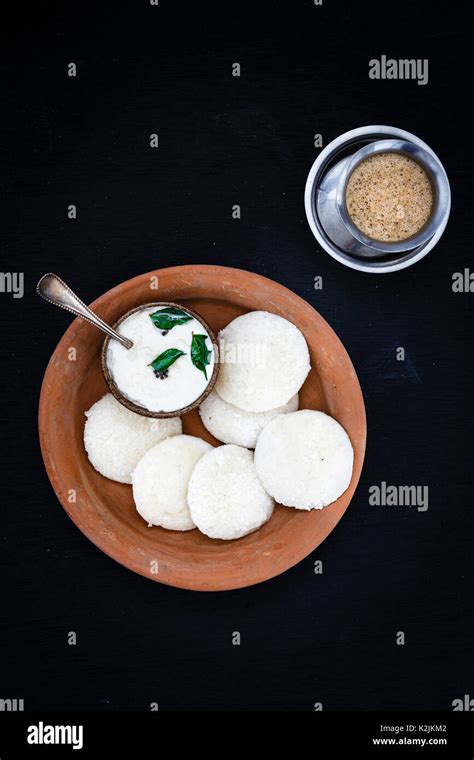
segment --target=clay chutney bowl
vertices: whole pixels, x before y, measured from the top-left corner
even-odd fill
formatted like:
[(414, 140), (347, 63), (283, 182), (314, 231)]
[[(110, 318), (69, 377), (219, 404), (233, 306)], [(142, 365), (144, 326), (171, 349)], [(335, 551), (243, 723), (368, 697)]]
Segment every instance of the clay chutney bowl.
[(124, 406), (131, 411), (146, 417), (157, 418), (169, 418), (183, 415), (199, 406), (212, 390), (216, 381), (219, 368), (219, 351), (217, 342), (213, 332), (202, 316), (187, 306), (169, 301), (152, 302), (137, 306), (123, 314), (112, 326), (116, 331), (125, 320), (132, 315), (150, 308), (158, 309), (171, 307), (180, 309), (196, 319), (207, 332), (211, 341), (214, 353), (214, 364), (212, 374), (203, 392), (187, 406), (170, 411), (152, 411), (135, 403), (122, 393), (116, 383), (109, 369), (107, 361), (107, 352), (111, 337), (107, 336), (103, 342), (101, 354), (101, 365), (105, 380), (112, 395)]

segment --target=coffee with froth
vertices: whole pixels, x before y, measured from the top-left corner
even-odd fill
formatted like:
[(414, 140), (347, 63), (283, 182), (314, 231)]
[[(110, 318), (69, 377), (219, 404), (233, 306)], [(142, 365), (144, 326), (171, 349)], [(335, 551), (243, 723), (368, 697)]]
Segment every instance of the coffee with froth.
[(419, 163), (404, 153), (396, 152), (382, 152), (370, 156), (361, 161), (352, 172), (347, 183), (345, 198), (347, 210), (354, 225), (367, 237), (375, 241), (390, 243), (406, 240), (417, 234), (430, 219), (433, 207), (433, 193), (432, 184), (426, 171)]

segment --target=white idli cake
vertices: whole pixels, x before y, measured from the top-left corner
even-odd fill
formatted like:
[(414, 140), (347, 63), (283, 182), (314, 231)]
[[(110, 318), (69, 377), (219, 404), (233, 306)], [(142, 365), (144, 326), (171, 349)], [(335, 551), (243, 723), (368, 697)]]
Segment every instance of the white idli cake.
[(110, 394), (106, 394), (85, 413), (84, 444), (90, 462), (98, 472), (109, 479), (128, 484), (132, 483), (132, 473), (139, 460), (150, 448), (167, 438), (181, 433), (182, 427), (180, 418), (153, 419), (132, 412), (122, 405)]
[(254, 449), (261, 430), (273, 419), (277, 416), (298, 410), (298, 393), (294, 396), (284, 405), (265, 412), (247, 412), (223, 400), (216, 391), (212, 391), (199, 407), (199, 413), (204, 426), (215, 438), (227, 444), (234, 444), (248, 448)]
[(168, 439), (149, 450), (139, 462), (133, 473), (133, 495), (138, 512), (149, 525), (160, 526), (169, 530), (186, 531), (195, 528), (188, 506), (187, 499), (188, 484), (193, 469), (202, 456), (213, 447), (201, 438), (187, 435), (179, 435)]
[(223, 400), (248, 412), (264, 412), (285, 405), (300, 389), (310, 370), (310, 361), (308, 349), (305, 339), (299, 329), (289, 321), (277, 315), (262, 311), (254, 311), (236, 318), (219, 333), (218, 339), (221, 357), (221, 364), (215, 389)]
[(255, 454), (255, 464), (258, 475), (265, 489), (278, 503), (291, 507), (306, 510), (323, 508), (337, 499), (345, 492), (351, 481), (354, 457), (351, 442), (344, 428), (335, 420), (322, 412), (309, 410), (302, 410), (277, 417), (265, 427), (258, 438)]
[(273, 499), (265, 492), (257, 476), (254, 464), (253, 453), (247, 449), (236, 445), (224, 445), (207, 452), (198, 462), (190, 478), (188, 492), (188, 502), (192, 518), (199, 530), (211, 538), (228, 540), (242, 537), (258, 529), (271, 517), (274, 507)]

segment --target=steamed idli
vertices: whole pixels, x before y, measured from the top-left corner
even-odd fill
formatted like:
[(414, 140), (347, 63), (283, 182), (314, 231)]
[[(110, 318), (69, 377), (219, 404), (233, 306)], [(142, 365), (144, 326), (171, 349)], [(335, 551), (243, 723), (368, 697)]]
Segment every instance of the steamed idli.
[(247, 412), (223, 400), (216, 391), (212, 391), (199, 407), (199, 413), (202, 421), (207, 430), (217, 439), (227, 444), (234, 444), (248, 448), (255, 448), (258, 436), (267, 423), (279, 415), (298, 410), (298, 393), (294, 396), (283, 406), (264, 412)]
[(199, 530), (211, 538), (228, 540), (242, 537), (256, 530), (271, 517), (274, 507), (273, 499), (265, 492), (257, 476), (253, 459), (253, 453), (247, 449), (236, 445), (224, 445), (207, 452), (198, 462), (190, 478), (188, 492), (188, 502), (192, 518)]
[(151, 525), (157, 525), (169, 530), (186, 531), (195, 528), (187, 503), (187, 494), (189, 479), (196, 464), (205, 453), (214, 447), (197, 436), (179, 435), (160, 443), (147, 452), (139, 462), (133, 473), (133, 495), (138, 513)]
[(305, 339), (299, 329), (289, 321), (277, 315), (262, 311), (254, 311), (236, 318), (220, 332), (218, 338), (221, 356), (221, 364), (215, 387), (219, 395), (228, 403), (250, 412), (264, 412), (286, 404), (300, 389), (310, 370), (310, 362), (308, 349)]
[(349, 486), (351, 480), (353, 464), (353, 449), (349, 438), (343, 427), (335, 420), (322, 412), (307, 410), (302, 410), (277, 417), (265, 427), (258, 438), (255, 454), (255, 464), (258, 475), (266, 491), (274, 497), (277, 502), (286, 506), (307, 510), (323, 508), (340, 497)]
[(132, 412), (122, 405), (110, 394), (106, 394), (85, 413), (84, 444), (90, 462), (98, 472), (109, 479), (128, 484), (132, 483), (132, 473), (139, 460), (150, 448), (167, 438), (181, 433), (182, 427), (179, 417), (158, 419), (145, 417)]

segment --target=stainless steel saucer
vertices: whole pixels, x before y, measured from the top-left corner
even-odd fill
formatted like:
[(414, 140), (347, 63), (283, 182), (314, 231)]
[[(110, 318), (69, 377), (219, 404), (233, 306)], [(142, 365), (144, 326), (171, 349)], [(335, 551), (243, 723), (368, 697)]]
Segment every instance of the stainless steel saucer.
[[(332, 256), (345, 265), (361, 271), (380, 273), (395, 271), (410, 266), (425, 256), (434, 246), (442, 235), (448, 220), (450, 209), (450, 188), (446, 173), (438, 158), (428, 145), (409, 132), (388, 126), (377, 125), (352, 130), (340, 136), (326, 147), (314, 163), (308, 176), (305, 191), (305, 207), (307, 218), (313, 233), (321, 246)], [(403, 152), (421, 164), (432, 182), (434, 200), (432, 214), (426, 225), (412, 238), (394, 243), (385, 243), (368, 238), (353, 224), (345, 205), (345, 193), (347, 182), (352, 172), (361, 161), (377, 152), (391, 152)]]

